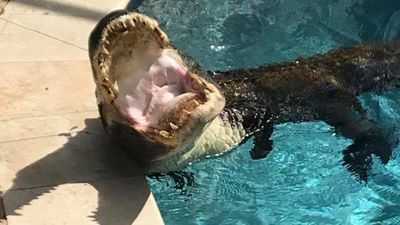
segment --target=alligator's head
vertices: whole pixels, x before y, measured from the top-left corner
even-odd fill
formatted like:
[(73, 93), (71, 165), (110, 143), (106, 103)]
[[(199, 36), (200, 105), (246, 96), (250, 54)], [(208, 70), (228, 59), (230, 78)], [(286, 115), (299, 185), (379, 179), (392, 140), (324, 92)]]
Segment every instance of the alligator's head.
[(207, 126), (223, 109), (225, 105), (225, 99), (216, 86), (206, 78), (197, 63), (171, 46), (166, 35), (155, 20), (139, 13), (123, 11), (115, 11), (108, 15), (99, 22), (92, 32), (89, 41), (89, 53), (95, 82), (97, 87), (96, 92), (100, 113), (104, 126), (114, 138), (128, 149), (136, 159), (143, 163), (148, 164), (159, 161), (186, 149), (195, 142)]

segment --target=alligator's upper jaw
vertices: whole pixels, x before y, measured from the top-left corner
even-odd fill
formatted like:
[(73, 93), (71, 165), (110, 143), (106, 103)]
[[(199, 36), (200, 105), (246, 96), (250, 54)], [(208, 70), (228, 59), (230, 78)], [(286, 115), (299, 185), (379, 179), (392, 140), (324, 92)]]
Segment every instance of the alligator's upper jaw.
[(224, 97), (214, 85), (201, 77), (202, 74), (197, 74), (187, 67), (178, 52), (170, 46), (166, 35), (159, 27), (156, 21), (144, 15), (137, 13), (121, 13), (121, 15), (102, 19), (92, 33), (89, 43), (92, 47), (90, 54), (93, 72), (97, 88), (97, 93), (101, 103), (111, 105), (108, 109), (117, 111), (119, 113), (102, 113), (108, 126), (115, 121), (123, 121), (140, 136), (139, 140), (146, 143), (147, 149), (140, 148), (141, 143), (137, 143), (138, 148), (133, 151), (151, 151), (152, 147), (163, 145), (167, 150), (161, 154), (150, 156), (149, 160), (159, 160), (177, 151), (184, 149), (187, 144), (195, 140), (205, 126), (221, 112), (225, 104)]

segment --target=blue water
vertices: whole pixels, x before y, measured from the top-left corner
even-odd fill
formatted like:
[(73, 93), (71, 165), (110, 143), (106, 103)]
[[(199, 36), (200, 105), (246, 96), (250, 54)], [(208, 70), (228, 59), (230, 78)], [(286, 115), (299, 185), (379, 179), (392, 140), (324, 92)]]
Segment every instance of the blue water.
[[(273, 135), (274, 149), (266, 159), (256, 161), (250, 160), (249, 151), (252, 139), (245, 143), (229, 154), (192, 163), (185, 171), (192, 173), (195, 179), (195, 185), (186, 185), (183, 191), (173, 188), (175, 182), (170, 178), (148, 179), (166, 224), (171, 225), (242, 225), (273, 224), (286, 225), (309, 224), (400, 224), (400, 169), (399, 148), (395, 149), (392, 159), (388, 165), (383, 165), (375, 158), (368, 184), (357, 182), (341, 164), (342, 156), (341, 151), (352, 142), (333, 133), (333, 128), (322, 122), (317, 121), (306, 123), (288, 123), (275, 126)], [(396, 0), (258, 0), (194, 0), (190, 1), (166, 0), (143, 0), (139, 10), (157, 18), (169, 36), (172, 43), (190, 54), (208, 70), (235, 68), (282, 61), (323, 52), (336, 47), (355, 44), (365, 41), (381, 41), (400, 36), (400, 2)], [(395, 138), (400, 135), (400, 89), (381, 94), (367, 93), (360, 97), (370, 116), (383, 125)]]

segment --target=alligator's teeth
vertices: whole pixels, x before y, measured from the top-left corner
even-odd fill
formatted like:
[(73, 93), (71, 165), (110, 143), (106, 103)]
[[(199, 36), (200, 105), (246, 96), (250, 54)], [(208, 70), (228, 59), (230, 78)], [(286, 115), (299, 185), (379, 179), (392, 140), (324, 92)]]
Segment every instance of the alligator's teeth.
[(112, 86), (112, 82), (106, 77), (104, 77), (103, 80), (103, 84), (107, 86), (105, 87), (109, 87)]
[(109, 51), (103, 46), (103, 50), (102, 48), (104, 54), (109, 55)]
[(164, 137), (165, 138), (169, 138), (170, 136), (169, 132), (163, 130), (159, 132), (160, 136)]
[(169, 123), (169, 127), (170, 126), (172, 130), (177, 130), (179, 127), (176, 125), (172, 123)]
[(128, 29), (129, 28), (128, 21), (130, 21), (130, 19), (124, 19), (126, 20), (122, 21), (122, 27), (123, 25), (125, 29)]
[(200, 104), (197, 100), (193, 100), (193, 103), (197, 106), (201, 105)]
[(120, 26), (124, 27), (126, 30), (128, 27), (125, 22), (126, 21), (121, 21), (121, 25)]
[(188, 115), (192, 114), (187, 110), (183, 109), (185, 110), (182, 110), (183, 113), (187, 115)]
[(121, 38), (127, 37), (129, 35), (129, 31), (126, 31), (121, 34)]
[(135, 28), (135, 24), (132, 20), (128, 19), (127, 21), (126, 19), (126, 22), (129, 28), (131, 29)]
[(204, 89), (204, 93), (207, 95), (209, 95), (211, 93), (208, 89)]
[(120, 20), (117, 21), (118, 28), (126, 28), (124, 22)]

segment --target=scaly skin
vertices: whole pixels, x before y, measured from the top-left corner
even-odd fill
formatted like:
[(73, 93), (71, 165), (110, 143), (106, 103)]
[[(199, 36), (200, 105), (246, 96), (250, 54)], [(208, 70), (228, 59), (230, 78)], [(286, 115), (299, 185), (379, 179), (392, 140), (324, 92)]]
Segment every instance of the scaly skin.
[[(118, 11), (109, 14), (100, 22), (92, 33), (89, 43), (92, 67), (97, 89), (96, 94), (99, 101), (99, 111), (105, 127), (114, 139), (123, 143), (132, 152), (141, 152), (134, 156), (146, 166), (149, 172), (167, 172), (181, 169), (190, 162), (208, 155), (221, 154), (232, 149), (251, 135), (255, 137), (251, 157), (255, 159), (264, 158), (272, 149), (273, 143), (269, 138), (273, 131), (273, 125), (286, 122), (322, 120), (336, 128), (337, 132), (354, 140), (353, 144), (343, 151), (344, 157), (343, 164), (361, 180), (367, 180), (368, 172), (371, 165), (371, 155), (376, 154), (384, 164), (391, 158), (391, 150), (396, 143), (385, 135), (376, 123), (368, 119), (357, 98), (358, 95), (366, 91), (382, 91), (398, 86), (400, 82), (400, 41), (394, 40), (388, 43), (372, 45), (364, 44), (354, 47), (342, 48), (323, 54), (278, 64), (264, 65), (254, 68), (246, 68), (222, 72), (218, 71), (206, 74), (193, 59), (169, 44), (167, 36), (158, 26), (157, 22), (142, 14)], [(132, 127), (126, 126), (126, 122), (112, 105), (114, 100), (118, 94), (114, 84), (117, 78), (111, 78), (109, 67), (118, 72), (118, 58), (112, 58), (110, 52), (123, 52), (124, 48), (112, 48), (109, 41), (134, 44), (136, 49), (148, 49), (151, 43), (157, 43), (161, 48), (174, 50), (189, 70), (206, 80), (201, 82), (207, 85), (218, 84), (226, 100), (225, 108), (194, 135), (190, 134), (190, 143), (184, 147), (173, 148), (162, 140), (156, 143), (147, 142), (145, 138), (132, 131)], [(119, 36), (116, 40), (113, 35), (124, 32), (133, 32), (135, 41)], [(138, 144), (142, 144), (150, 153), (138, 150)], [(167, 157), (156, 159), (160, 155), (167, 155)], [(218, 100), (212, 105), (219, 105)], [(190, 116), (188, 122), (194, 119)]]
[(372, 45), (364, 44), (353, 47), (346, 47), (331, 51), (325, 54), (295, 60), (278, 64), (264, 65), (254, 68), (243, 69), (221, 72), (215, 72), (213, 78), (220, 86), (224, 92), (226, 100), (226, 108), (236, 109), (244, 114), (245, 127), (249, 133), (253, 129), (258, 129), (255, 136), (255, 145), (251, 153), (253, 158), (263, 158), (272, 148), (272, 141), (267, 139), (272, 134), (272, 126), (278, 123), (322, 120), (335, 128), (337, 132), (349, 138), (353, 139), (354, 143), (343, 151), (344, 157), (343, 164), (361, 179), (366, 181), (368, 170), (371, 164), (371, 154), (378, 156), (383, 163), (387, 163), (391, 156), (391, 150), (396, 143), (384, 134), (376, 122), (368, 119), (356, 96), (367, 91), (383, 91), (400, 85), (400, 40), (393, 40), (389, 43)]

